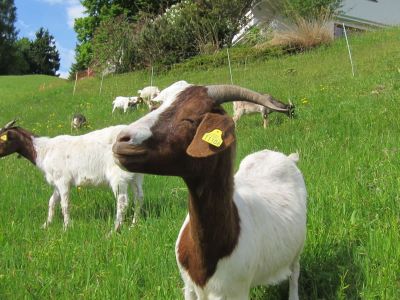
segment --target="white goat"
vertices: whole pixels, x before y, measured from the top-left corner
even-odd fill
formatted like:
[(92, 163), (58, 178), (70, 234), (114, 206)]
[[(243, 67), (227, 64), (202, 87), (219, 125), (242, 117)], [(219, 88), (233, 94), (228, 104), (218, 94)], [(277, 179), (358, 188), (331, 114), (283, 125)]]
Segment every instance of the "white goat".
[[(263, 118), (263, 126), (265, 129), (268, 125), (269, 120), (268, 117), (269, 114), (274, 111), (274, 110), (262, 105), (248, 102), (234, 101), (233, 104), (233, 119), (236, 126), (238, 121), (242, 115), (247, 114), (260, 113)], [(285, 104), (273, 98), (269, 95), (265, 95), (271, 97), (270, 101), (271, 100), (277, 107), (290, 109), (284, 112), (286, 114), (290, 117), (293, 117), (294, 111), (294, 106), (290, 101), (289, 104)]]
[(140, 90), (138, 90), (138, 93), (141, 98), (145, 99), (149, 99), (151, 100), (155, 98), (160, 92), (158, 87), (156, 86), (147, 86)]
[(53, 220), (55, 205), (60, 201), (64, 220), (64, 229), (68, 226), (70, 221), (69, 212), (69, 198), (70, 186), (75, 186), (108, 184), (112, 189), (117, 201), (117, 211), (115, 225), (115, 230), (119, 231), (128, 203), (128, 186), (132, 184), (135, 195), (135, 209), (133, 224), (138, 220), (143, 199), (142, 183), (144, 174), (136, 174), (123, 171), (115, 162), (112, 153), (112, 146), (119, 132), (128, 126), (124, 125), (113, 126), (78, 136), (61, 135), (52, 138), (46, 137), (37, 137), (28, 131), (20, 127), (14, 126), (15, 120), (0, 129), (0, 157), (16, 152), (25, 157), (44, 172), (47, 182), (55, 188), (49, 202), (48, 218), (42, 227), (47, 227)]
[(156, 96), (160, 93), (159, 88), (156, 86), (148, 86), (138, 91), (139, 96), (148, 106), (150, 110), (152, 107), (152, 103), (151, 103)]
[(297, 153), (286, 156), (281, 153), (266, 150), (249, 155), (242, 161), (238, 173), (233, 177), (235, 146), (235, 125), (220, 104), (231, 101), (247, 101), (263, 105), (280, 112), (289, 112), (288, 108), (280, 108), (267, 96), (236, 86), (194, 86), (187, 84), (171, 92), (161, 106), (122, 130), (113, 147), (115, 157), (123, 167), (133, 172), (178, 176), (182, 177), (189, 190), (189, 213), (180, 231), (176, 245), (176, 258), (185, 286), (185, 299), (248, 299), (250, 287), (257, 285), (275, 284), (289, 276), (289, 300), (298, 299), (299, 259), (306, 236), (306, 190), (303, 177), (295, 163), (298, 159)]
[(117, 96), (113, 102), (112, 101), (113, 107), (112, 113), (114, 112), (116, 108), (122, 108), (125, 114), (129, 107), (133, 107), (138, 101), (138, 97), (129, 97)]
[(149, 105), (150, 110), (153, 110), (157, 108), (165, 101), (170, 97), (174, 97), (177, 90), (181, 90), (182, 87), (187, 87), (188, 85), (187, 81), (182, 80), (174, 83), (169, 86), (161, 91), (155, 98), (150, 101), (150, 107)]

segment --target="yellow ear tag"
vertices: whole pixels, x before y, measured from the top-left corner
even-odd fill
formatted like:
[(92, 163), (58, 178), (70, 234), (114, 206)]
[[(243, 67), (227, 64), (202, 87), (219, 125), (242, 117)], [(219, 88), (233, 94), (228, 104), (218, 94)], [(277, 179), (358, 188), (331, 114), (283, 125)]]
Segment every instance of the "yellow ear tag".
[(202, 140), (214, 146), (219, 147), (220, 147), (223, 141), (222, 138), (222, 131), (218, 129), (214, 129), (213, 131), (206, 133), (203, 135)]
[(6, 140), (7, 142), (7, 134), (2, 134), (4, 135), (0, 136), (0, 140), (5, 142)]

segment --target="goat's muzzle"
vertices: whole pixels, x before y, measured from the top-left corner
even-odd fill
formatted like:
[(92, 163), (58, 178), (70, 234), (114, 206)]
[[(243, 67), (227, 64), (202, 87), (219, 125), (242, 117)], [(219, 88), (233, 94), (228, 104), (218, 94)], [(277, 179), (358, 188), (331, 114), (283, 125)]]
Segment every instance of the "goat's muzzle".
[(130, 135), (122, 135), (120, 134), (117, 139), (113, 146), (112, 150), (114, 154), (115, 160), (116, 158), (118, 164), (126, 167), (132, 163), (137, 162), (142, 162), (146, 159), (148, 152), (146, 148), (140, 145), (135, 145), (131, 143)]

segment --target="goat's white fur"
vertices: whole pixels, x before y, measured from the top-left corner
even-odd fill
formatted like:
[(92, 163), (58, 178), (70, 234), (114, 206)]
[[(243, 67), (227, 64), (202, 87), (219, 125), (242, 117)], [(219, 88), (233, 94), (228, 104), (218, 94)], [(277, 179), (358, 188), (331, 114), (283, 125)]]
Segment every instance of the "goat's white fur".
[(185, 89), (192, 85), (184, 81), (178, 81), (163, 90), (160, 94), (162, 97), (162, 105), (157, 109), (149, 113), (127, 127), (125, 131), (129, 132), (131, 139), (132, 144), (138, 145), (147, 139), (152, 135), (151, 128), (155, 123), (158, 119), (159, 115), (167, 109), (174, 101), (177, 95)]
[(233, 119), (236, 125), (241, 116), (245, 114), (259, 113), (262, 115), (264, 122), (264, 127), (266, 127), (268, 122), (267, 120), (269, 111), (267, 107), (257, 104), (249, 102), (240, 101), (237, 101), (233, 102)]
[(158, 87), (156, 86), (147, 86), (140, 90), (138, 90), (138, 93), (141, 98), (143, 98), (154, 99), (160, 92)]
[(47, 182), (54, 187), (54, 191), (49, 201), (48, 219), (43, 226), (46, 227), (52, 222), (56, 203), (61, 201), (62, 212), (64, 219), (64, 228), (68, 226), (70, 221), (69, 214), (69, 196), (70, 186), (76, 186), (108, 184), (112, 189), (114, 194), (117, 199), (117, 211), (115, 223), (115, 230), (118, 230), (122, 224), (125, 212), (128, 205), (128, 187), (131, 183), (135, 196), (135, 211), (133, 221), (134, 224), (138, 219), (143, 199), (143, 192), (142, 188), (143, 174), (137, 174), (124, 171), (115, 163), (112, 151), (112, 146), (121, 130), (127, 127), (127, 125), (118, 125), (91, 132), (84, 135), (76, 136), (62, 135), (51, 138), (45, 137), (33, 137), (33, 144), (37, 154), (36, 165), (44, 172)]
[(152, 107), (152, 102), (154, 98), (158, 95), (159, 95), (160, 91), (158, 87), (156, 86), (148, 86), (138, 91), (139, 96), (148, 106), (150, 110)]
[(169, 86), (161, 91), (153, 100), (155, 102), (161, 102), (161, 103), (169, 99), (170, 98), (174, 98), (177, 92), (182, 90), (182, 88), (186, 88), (189, 86), (191, 86), (185, 80), (181, 80), (174, 83)]
[(113, 104), (112, 114), (114, 112), (116, 108), (122, 108), (125, 114), (128, 109), (130, 105), (132, 105), (136, 104), (138, 100), (138, 97), (128, 97), (118, 96), (113, 100), (112, 104)]
[[(237, 207), (240, 219), (240, 233), (238, 243), (231, 255), (220, 260), (217, 266), (216, 271), (203, 288), (197, 286), (177, 259), (178, 265), (185, 284), (185, 299), (249, 299), (249, 291), (252, 286), (276, 284), (290, 276), (289, 282), (290, 290), (289, 299), (294, 300), (298, 298), (299, 257), (302, 250), (306, 234), (306, 189), (302, 175), (295, 163), (298, 159), (298, 154), (293, 154), (286, 156), (281, 153), (265, 150), (247, 156), (241, 163), (239, 169), (234, 178), (235, 187), (233, 200)], [(178, 246), (182, 232), (189, 220), (189, 214), (181, 229), (176, 246), (176, 254), (178, 258)]]

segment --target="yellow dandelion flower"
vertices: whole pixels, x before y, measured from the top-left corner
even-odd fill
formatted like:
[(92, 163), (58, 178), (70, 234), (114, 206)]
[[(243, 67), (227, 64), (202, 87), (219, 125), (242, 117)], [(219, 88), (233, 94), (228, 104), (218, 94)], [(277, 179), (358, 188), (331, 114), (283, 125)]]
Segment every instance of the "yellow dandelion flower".
[(309, 102), (307, 98), (303, 98), (301, 101), (302, 104), (308, 104)]

